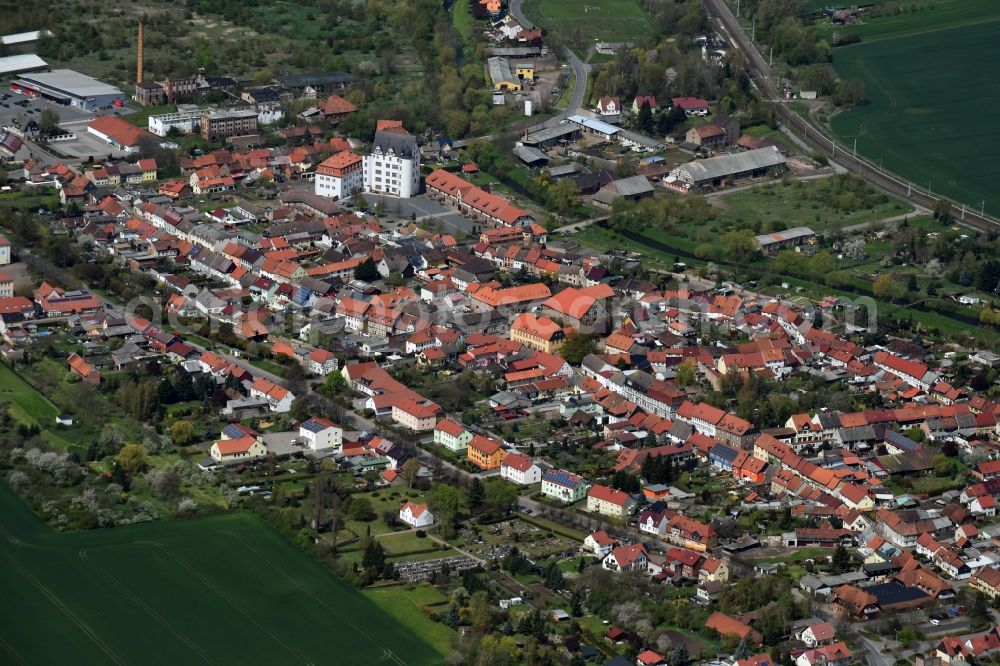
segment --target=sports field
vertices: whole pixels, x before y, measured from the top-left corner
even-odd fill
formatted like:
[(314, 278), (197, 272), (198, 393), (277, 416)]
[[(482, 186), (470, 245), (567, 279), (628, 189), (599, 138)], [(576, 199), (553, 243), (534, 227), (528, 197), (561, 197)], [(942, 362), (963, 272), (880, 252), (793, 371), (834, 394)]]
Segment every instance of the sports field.
[(429, 665), (442, 663), (444, 656), (249, 513), (62, 535), (48, 529), (5, 484), (0, 483), (0, 590), (4, 590), (0, 614), (0, 663), (43, 664), (233, 664)]
[(834, 116), (830, 125), (848, 147), (857, 139), (858, 152), (921, 187), (976, 207), (984, 200), (986, 213), (1000, 214), (1000, 190), (996, 186), (1000, 173), (996, 156), (1000, 151), (1000, 133), (993, 130), (1000, 122), (1000, 98), (996, 85), (998, 19), (971, 25), (867, 42), (835, 50), (834, 66), (840, 77), (864, 80), (871, 104)]
[(526, 0), (524, 7), (525, 13), (537, 25), (560, 35), (563, 39), (581, 44), (591, 44), (598, 41), (621, 42), (630, 42), (649, 33), (651, 29), (651, 18), (637, 0), (583, 0), (579, 2), (572, 0)]

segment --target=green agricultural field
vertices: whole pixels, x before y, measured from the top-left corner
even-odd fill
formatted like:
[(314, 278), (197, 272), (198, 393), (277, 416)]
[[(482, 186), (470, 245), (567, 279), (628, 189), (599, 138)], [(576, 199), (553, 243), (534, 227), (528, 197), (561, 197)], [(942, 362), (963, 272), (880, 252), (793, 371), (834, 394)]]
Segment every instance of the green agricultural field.
[[(897, 2), (893, 0), (880, 2), (875, 9), (862, 12), (860, 23), (854, 26), (843, 26), (824, 21), (817, 24), (818, 33), (827, 38), (835, 32), (844, 35), (858, 35), (864, 43), (934, 32), (956, 27), (978, 25), (1000, 19), (1000, 4), (993, 0), (909, 0)], [(931, 50), (928, 46), (926, 58), (939, 57), (947, 52)], [(963, 41), (955, 45), (965, 45)]]
[[(49, 530), (4, 483), (0, 490), (0, 589), (4, 589), (4, 603), (0, 613), (0, 662), (34, 664), (74, 663), (83, 664), (307, 663), (429, 665), (442, 663), (445, 644), (420, 617), (400, 622), (333, 575), (268, 526), (247, 513), (63, 535)], [(417, 636), (427, 630), (434, 645)]]
[(995, 185), (1000, 175), (1000, 165), (995, 158), (1000, 149), (1000, 134), (988, 130), (1000, 121), (1000, 111), (992, 66), (996, 51), (995, 41), (1000, 21), (924, 33), (917, 36), (864, 43), (835, 51), (834, 69), (842, 77), (864, 80), (871, 104), (836, 115), (831, 122), (832, 128), (848, 146), (857, 139), (858, 152), (919, 186), (974, 206), (984, 201), (986, 213), (1000, 213), (1000, 192)]
[(529, 0), (525, 4), (525, 13), (536, 24), (559, 35), (564, 39), (578, 45), (604, 41), (617, 42), (632, 41), (651, 32), (652, 27), (649, 15), (637, 0), (586, 0), (579, 2), (572, 0)]

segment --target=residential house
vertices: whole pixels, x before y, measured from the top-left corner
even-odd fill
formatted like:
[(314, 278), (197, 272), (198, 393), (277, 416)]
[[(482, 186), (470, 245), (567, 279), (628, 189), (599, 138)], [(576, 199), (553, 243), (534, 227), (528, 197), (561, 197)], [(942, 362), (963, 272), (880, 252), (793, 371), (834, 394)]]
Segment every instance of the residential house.
[(262, 377), (256, 377), (249, 385), (249, 395), (253, 398), (264, 400), (267, 402), (271, 411), (279, 413), (284, 413), (290, 410), (295, 397), (289, 390)]
[(605, 530), (599, 530), (588, 535), (584, 540), (582, 550), (602, 559), (611, 552), (614, 547), (619, 545), (619, 540), (611, 536)]
[(522, 313), (515, 318), (511, 325), (510, 334), (510, 340), (520, 343), (529, 348), (548, 353), (554, 353), (565, 340), (565, 334), (562, 328), (554, 321), (547, 317), (539, 317), (532, 313)]
[(616, 572), (633, 571), (640, 571), (644, 572), (648, 569), (649, 555), (642, 543), (614, 547), (602, 560), (602, 567), (607, 570)]
[(250, 435), (229, 439), (221, 439), (214, 442), (210, 448), (210, 457), (218, 463), (223, 463), (261, 459), (267, 455), (267, 449), (259, 439)]
[(567, 503), (577, 502), (586, 496), (588, 485), (582, 477), (567, 471), (558, 469), (549, 469), (542, 476), (541, 494), (546, 497)]
[(313, 417), (299, 424), (299, 436), (311, 450), (341, 449), (343, 441), (343, 429), (327, 419), (319, 417)]
[(397, 423), (411, 430), (418, 431), (434, 430), (437, 418), (441, 411), (441, 407), (432, 401), (422, 397), (412, 391), (407, 390), (402, 392), (392, 394), (391, 413), (392, 419)]
[(455, 452), (465, 452), (468, 444), (473, 437), (472, 433), (456, 422), (448, 418), (442, 418), (437, 424), (434, 430), (434, 443)]
[(411, 501), (406, 501), (399, 510), (399, 519), (406, 524), (413, 528), (421, 528), (429, 526), (433, 524), (434, 518), (426, 503), (415, 503)]
[(582, 333), (592, 333), (607, 334), (610, 328), (611, 320), (606, 300), (615, 296), (615, 290), (608, 285), (602, 283), (583, 288), (568, 287), (542, 303), (543, 312), (550, 317)]
[(528, 485), (541, 482), (542, 474), (541, 468), (527, 455), (513, 452), (507, 454), (501, 462), (500, 473), (500, 477), (511, 482), (520, 485)]
[(712, 613), (706, 622), (705, 627), (715, 630), (722, 638), (731, 636), (741, 641), (745, 641), (754, 645), (759, 645), (763, 642), (760, 634), (747, 624), (737, 619), (723, 613), (717, 611)]
[(479, 435), (474, 435), (469, 441), (467, 445), (467, 459), (485, 471), (499, 468), (506, 453), (499, 441)]
[(628, 493), (605, 486), (595, 484), (589, 489), (587, 497), (587, 511), (620, 519), (626, 519), (635, 508), (636, 502)]

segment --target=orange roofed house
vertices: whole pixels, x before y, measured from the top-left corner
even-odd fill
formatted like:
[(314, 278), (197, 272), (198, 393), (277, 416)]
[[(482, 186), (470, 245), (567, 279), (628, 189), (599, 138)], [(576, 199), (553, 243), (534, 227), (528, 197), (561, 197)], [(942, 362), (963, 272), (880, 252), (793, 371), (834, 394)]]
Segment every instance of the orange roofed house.
[(595, 484), (590, 488), (587, 498), (587, 511), (622, 519), (629, 517), (637, 502), (627, 493), (604, 486)]
[(511, 323), (510, 336), (511, 341), (520, 343), (529, 348), (546, 353), (554, 353), (561, 345), (565, 338), (564, 331), (558, 324), (548, 317), (539, 317), (532, 313), (522, 313)]
[(34, 293), (34, 299), (47, 317), (64, 316), (75, 314), (93, 313), (100, 311), (103, 307), (99, 299), (92, 294), (81, 291), (64, 291), (43, 282)]
[(342, 199), (356, 194), (364, 190), (363, 158), (349, 151), (341, 151), (319, 164), (315, 170), (314, 185), (314, 193), (319, 196)]
[(255, 437), (251, 435), (230, 439), (221, 439), (214, 442), (210, 448), (210, 455), (217, 463), (251, 460), (262, 458), (267, 454), (266, 447)]
[(437, 418), (441, 411), (441, 407), (432, 401), (424, 398), (412, 390), (408, 390), (393, 394), (392, 409), (392, 419), (406, 428), (416, 431), (422, 431), (433, 430), (437, 422)]
[(90, 385), (96, 385), (100, 384), (102, 378), (101, 373), (82, 357), (75, 353), (71, 353), (67, 360), (67, 364), (71, 372), (80, 377), (83, 382)]
[(604, 301), (614, 296), (616, 292), (609, 286), (603, 283), (580, 289), (570, 286), (548, 299), (542, 304), (545, 314), (566, 326), (571, 327), (581, 332), (607, 334), (609, 330), (611, 321), (610, 313)]
[(760, 634), (748, 625), (730, 616), (720, 612), (713, 612), (706, 622), (705, 627), (715, 630), (722, 637), (732, 636), (742, 641), (744, 640), (751, 644), (758, 645), (762, 644), (762, 638)]
[(469, 442), (467, 446), (467, 459), (485, 471), (499, 468), (506, 453), (500, 443), (495, 440), (479, 435), (475, 435)]
[(482, 285), (474, 289), (470, 286), (469, 292), (471, 309), (481, 312), (502, 308), (512, 312), (523, 312), (551, 296), (548, 286), (543, 283), (537, 283), (505, 288), (497, 288), (495, 282)]

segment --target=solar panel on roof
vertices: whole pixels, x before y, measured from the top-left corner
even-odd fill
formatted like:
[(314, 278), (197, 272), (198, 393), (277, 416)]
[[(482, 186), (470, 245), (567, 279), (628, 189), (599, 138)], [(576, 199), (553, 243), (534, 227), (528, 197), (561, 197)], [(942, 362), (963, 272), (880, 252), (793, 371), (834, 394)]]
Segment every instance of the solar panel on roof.
[(545, 473), (545, 480), (550, 482), (569, 487), (574, 487), (579, 484), (580, 479), (577, 476), (565, 471), (557, 470), (551, 470)]

